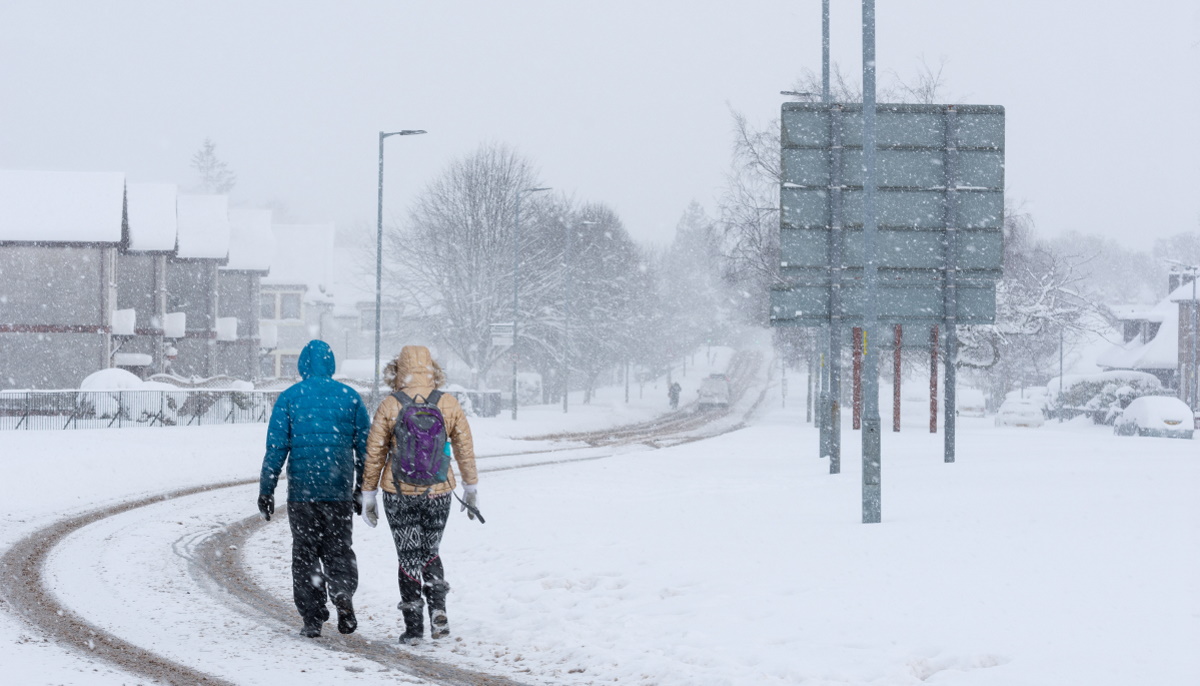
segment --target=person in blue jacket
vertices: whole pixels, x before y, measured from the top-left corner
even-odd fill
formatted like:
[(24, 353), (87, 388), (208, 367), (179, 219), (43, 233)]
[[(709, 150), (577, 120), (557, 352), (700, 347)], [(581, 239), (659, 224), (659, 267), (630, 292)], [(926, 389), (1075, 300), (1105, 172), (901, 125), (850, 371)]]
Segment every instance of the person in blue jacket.
[(332, 379), (336, 360), (328, 344), (316, 339), (307, 344), (299, 357), (298, 368), (302, 380), (281, 393), (272, 410), (260, 480), (258, 508), (268, 522), (274, 511), (274, 492), (282, 467), (287, 464), (288, 514), (293, 540), (292, 574), (294, 602), (303, 620), (302, 636), (319, 637), (323, 623), (330, 618), (327, 601), (331, 599), (338, 613), (338, 631), (347, 635), (357, 628), (352, 599), (358, 584), (357, 562), (352, 547), (352, 516), (361, 513), (361, 486), (370, 422), (364, 402), (354, 389)]

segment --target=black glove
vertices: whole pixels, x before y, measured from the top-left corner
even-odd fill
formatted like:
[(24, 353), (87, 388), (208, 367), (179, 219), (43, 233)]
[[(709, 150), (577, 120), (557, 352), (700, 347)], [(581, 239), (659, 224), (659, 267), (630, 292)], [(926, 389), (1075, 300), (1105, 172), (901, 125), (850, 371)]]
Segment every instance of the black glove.
[(353, 507), (355, 515), (361, 515), (363, 507), (363, 498), (361, 486), (355, 489), (353, 495)]
[(258, 508), (265, 520), (270, 521), (271, 517), (274, 512), (274, 497), (270, 494), (259, 495), (257, 502)]

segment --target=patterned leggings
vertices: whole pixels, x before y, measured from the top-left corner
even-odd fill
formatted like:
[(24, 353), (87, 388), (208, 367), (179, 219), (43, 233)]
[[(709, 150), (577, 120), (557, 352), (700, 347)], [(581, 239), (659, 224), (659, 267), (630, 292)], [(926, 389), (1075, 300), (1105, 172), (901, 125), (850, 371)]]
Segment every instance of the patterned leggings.
[(414, 609), (419, 606), (423, 590), (431, 609), (445, 609), (445, 596), (450, 586), (444, 581), (444, 569), (439, 554), (440, 541), (449, 516), (451, 497), (449, 493), (437, 497), (400, 495), (383, 492), (384, 508), (396, 547), (399, 565), (398, 579), (403, 603)]

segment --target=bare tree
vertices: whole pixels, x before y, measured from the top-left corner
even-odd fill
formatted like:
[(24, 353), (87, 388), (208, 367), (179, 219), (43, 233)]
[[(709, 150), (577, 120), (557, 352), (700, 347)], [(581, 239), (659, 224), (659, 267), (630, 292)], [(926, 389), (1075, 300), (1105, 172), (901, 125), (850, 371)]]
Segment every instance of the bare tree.
[[(492, 344), (492, 324), (512, 322), (513, 234), (516, 197), (519, 190), (537, 185), (537, 177), (530, 162), (505, 145), (488, 144), (455, 161), (417, 197), (405, 229), (392, 228), (387, 232), (388, 289), (403, 295), (420, 313), (422, 320), (444, 344), (473, 369), (477, 378), (483, 377), (506, 350)], [(520, 249), (535, 248), (529, 231), (523, 231)], [(536, 203), (527, 198), (522, 209), (527, 213)], [(536, 271), (527, 269), (521, 272), (526, 276)]]
[(210, 138), (206, 138), (201, 147), (193, 156), (190, 165), (198, 174), (200, 178), (197, 190), (207, 193), (227, 193), (236, 185), (237, 179), (236, 175), (229, 167), (227, 163), (217, 157), (216, 152), (216, 145)]

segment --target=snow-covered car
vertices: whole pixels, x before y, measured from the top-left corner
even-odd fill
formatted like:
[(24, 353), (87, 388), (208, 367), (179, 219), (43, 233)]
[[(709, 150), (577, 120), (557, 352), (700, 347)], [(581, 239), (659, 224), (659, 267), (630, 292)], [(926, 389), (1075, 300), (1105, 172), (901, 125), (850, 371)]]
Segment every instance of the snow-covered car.
[(1008, 398), (1000, 407), (995, 418), (995, 426), (1039, 427), (1044, 424), (1044, 416), (1041, 403), (1037, 399), (1027, 398)]
[(1184, 402), (1175, 397), (1159, 396), (1143, 396), (1133, 400), (1114, 422), (1114, 433), (1123, 436), (1136, 435), (1192, 439), (1194, 432), (1194, 420), (1192, 411)]
[(729, 383), (725, 374), (713, 374), (702, 380), (699, 392), (698, 405), (703, 408), (705, 407), (728, 406), (730, 401), (730, 392)]
[(986, 412), (986, 401), (984, 393), (979, 389), (967, 387), (962, 387), (957, 389), (956, 394), (956, 406), (958, 415), (965, 417), (974, 417), (981, 418), (985, 416)]

